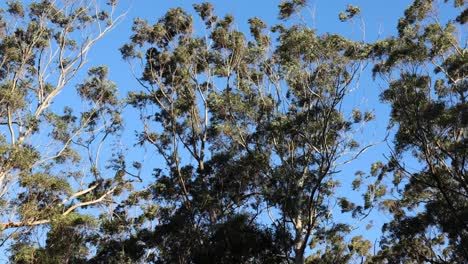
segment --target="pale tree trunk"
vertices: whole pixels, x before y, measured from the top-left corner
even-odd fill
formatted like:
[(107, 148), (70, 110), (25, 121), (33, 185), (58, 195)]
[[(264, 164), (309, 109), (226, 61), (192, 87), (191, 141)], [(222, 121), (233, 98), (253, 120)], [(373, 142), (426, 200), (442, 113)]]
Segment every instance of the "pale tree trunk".
[(296, 217), (295, 222), (295, 234), (294, 255), (294, 263), (297, 264), (303, 264), (304, 262), (304, 249), (303, 245), (304, 241), (303, 234), (303, 223), (302, 218), (300, 215)]

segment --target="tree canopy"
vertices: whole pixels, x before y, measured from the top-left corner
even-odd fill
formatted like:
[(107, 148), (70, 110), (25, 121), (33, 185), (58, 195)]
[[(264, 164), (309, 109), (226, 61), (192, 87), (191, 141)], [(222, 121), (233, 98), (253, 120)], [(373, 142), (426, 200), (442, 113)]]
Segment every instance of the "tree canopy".
[[(468, 104), (467, 2), (463, 1), (414, 0), (398, 19), (397, 34), (372, 42), (353, 39), (337, 33), (322, 33), (304, 20), (310, 5), (306, 0), (285, 0), (277, 6), (277, 22), (269, 25), (257, 17), (248, 18), (248, 31), (240, 30), (231, 14), (218, 14), (214, 5), (208, 2), (195, 4), (191, 10), (175, 7), (151, 21), (131, 17), (133, 23), (126, 42), (118, 51), (137, 87), (126, 88), (127, 94), (108, 76), (114, 65), (92, 65), (89, 52), (129, 14), (115, 1), (68, 1), (34, 0), (26, 3), (14, 0), (1, 5), (0, 18), (0, 246), (11, 263), (345, 263), (468, 263), (468, 179), (466, 174), (468, 147)], [(362, 79), (370, 77), (382, 86), (379, 103), (390, 107), (390, 116), (376, 116), (373, 109), (351, 104), (350, 96)], [(376, 143), (387, 144), (386, 151), (356, 172), (347, 169)], [(345, 27), (363, 18), (359, 6), (350, 5), (335, 17)], [(389, 122), (386, 132), (368, 141), (361, 136), (371, 122)], [(384, 216), (386, 223), (372, 230), (381, 233), (371, 236), (365, 231), (367, 220)], [(129, 148), (154, 153), (151, 158), (129, 155)], [(343, 186), (343, 179), (352, 184)]]

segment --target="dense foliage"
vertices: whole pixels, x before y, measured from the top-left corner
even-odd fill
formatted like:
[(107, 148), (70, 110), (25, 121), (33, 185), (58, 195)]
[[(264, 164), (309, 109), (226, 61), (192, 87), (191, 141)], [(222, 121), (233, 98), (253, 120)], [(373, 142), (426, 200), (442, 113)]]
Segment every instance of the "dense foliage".
[[(405, 12), (398, 24), (399, 36), (374, 44), (374, 55), (378, 60), (373, 72), (389, 77), (389, 85), (382, 95), (382, 100), (392, 106), (391, 119), (392, 125), (397, 127), (394, 143), (395, 147), (386, 169), (393, 174), (395, 189), (398, 199), (388, 199), (383, 202), (393, 215), (393, 220), (384, 226), (385, 236), (380, 258), (387, 259), (397, 262), (464, 263), (468, 258), (468, 179), (466, 175), (468, 147), (468, 110), (467, 106), (468, 86), (468, 54), (466, 48), (466, 32), (461, 32), (465, 36), (458, 37), (458, 30), (463, 28), (466, 21), (466, 8), (463, 1), (454, 1), (453, 6), (464, 9), (457, 17), (444, 23), (439, 20), (435, 12), (435, 1), (415, 1)], [(416, 171), (406, 164), (404, 154), (409, 151), (421, 168)]]
[[(154, 23), (135, 17), (128, 42), (119, 50), (139, 86), (121, 97), (115, 83), (107, 78), (112, 65), (88, 66), (86, 56), (95, 43), (116, 26), (122, 16), (116, 15), (117, 1), (41, 1), (8, 1), (0, 14), (0, 218), (1, 246), (11, 263), (439, 263), (468, 263), (468, 179), (466, 174), (468, 125), (467, 86), (468, 58), (466, 37), (467, 5), (464, 0), (446, 1), (414, 0), (398, 23), (398, 34), (373, 43), (352, 40), (333, 33), (320, 34), (303, 21), (306, 0), (290, 0), (278, 4), (278, 24), (268, 25), (256, 16), (248, 20), (249, 32), (239, 31), (232, 15), (218, 16), (210, 3), (194, 4), (193, 10), (171, 9)], [(388, 160), (370, 160), (368, 167), (354, 174), (346, 172), (353, 190), (340, 192), (343, 165), (352, 163), (373, 145), (356, 135), (376, 118), (373, 112), (350, 104), (348, 97), (362, 75), (373, 73), (374, 80), (386, 83), (380, 99), (391, 107), (389, 133), (375, 140), (388, 139)], [(376, 244), (357, 231), (363, 229), (363, 220), (375, 214), (391, 214)], [(138, 112), (138, 126), (126, 129), (136, 132), (133, 143), (121, 141), (127, 112)], [(360, 8), (350, 5), (336, 17), (344, 23), (360, 17)], [(125, 147), (139, 148), (156, 153), (151, 160), (127, 156)], [(440, 4), (455, 17), (439, 17)], [(384, 116), (378, 116), (377, 121), (386, 121)], [(371, 63), (372, 72), (364, 68)]]

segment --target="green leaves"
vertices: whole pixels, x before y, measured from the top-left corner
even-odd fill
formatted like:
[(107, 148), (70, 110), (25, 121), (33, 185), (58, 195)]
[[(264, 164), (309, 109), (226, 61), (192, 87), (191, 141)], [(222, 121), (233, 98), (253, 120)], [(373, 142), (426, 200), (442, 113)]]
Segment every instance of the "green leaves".
[[(123, 103), (105, 65), (90, 67), (83, 81), (78, 80), (88, 49), (114, 25), (116, 1), (108, 1), (100, 7), (42, 0), (27, 5), (17, 1), (7, 2), (0, 21), (0, 130), (0, 215), (4, 216), (0, 227), (11, 239), (11, 261), (20, 263), (291, 263), (385, 263), (466, 263), (466, 181), (466, 77), (467, 54), (458, 34), (466, 20), (465, 1), (454, 0), (453, 5), (460, 10), (448, 13), (452, 18), (438, 19), (435, 1), (414, 0), (398, 23), (398, 35), (372, 43), (355, 42), (340, 35), (312, 29), (303, 17), (307, 0), (283, 0), (278, 6), (280, 21), (296, 15), (301, 21), (290, 20), (270, 27), (257, 16), (248, 20), (249, 31), (240, 31), (232, 14), (218, 17), (211, 3), (193, 4), (193, 12), (174, 7), (153, 24), (143, 19), (135, 18), (128, 42), (120, 50), (123, 59), (130, 63), (140, 88), (129, 92)], [(342, 165), (357, 159), (369, 146), (363, 147), (355, 131), (376, 118), (374, 111), (351, 105), (348, 97), (367, 63), (373, 63), (373, 74), (389, 81), (380, 98), (391, 107), (389, 135), (395, 135), (386, 161), (371, 163), (369, 173), (359, 171), (342, 186)], [(121, 146), (127, 144), (128, 138), (122, 136), (124, 105), (135, 107), (141, 125), (136, 125), (136, 147), (148, 153), (149, 161), (126, 153)], [(381, 240), (374, 244), (355, 233), (367, 216), (374, 217), (376, 207), (392, 218), (384, 226)], [(63, 101), (64, 110), (60, 112), (54, 103), (67, 87), (75, 87), (79, 102)], [(360, 17), (358, 6), (349, 5), (338, 17), (342, 22)], [(38, 231), (45, 232), (40, 245), (32, 241)], [(107, 160), (100, 157), (102, 152), (110, 152)], [(194, 30), (200, 24), (204, 30)]]
[(296, 12), (299, 12), (306, 5), (307, 1), (308, 0), (291, 0), (289, 1), (285, 1), (281, 2), (278, 6), (279, 10), (279, 18), (284, 20), (285, 19), (289, 18), (290, 16)]
[(345, 198), (341, 198), (340, 200), (339, 198), (339, 204), (341, 208), (341, 212), (344, 213), (349, 212), (355, 209), (355, 204), (349, 201)]
[(0, 145), (0, 159), (3, 165), (1, 166), (7, 169), (16, 169), (21, 171), (30, 170), (32, 165), (40, 158), (40, 153), (37, 152), (32, 146), (28, 145), (14, 145), (6, 144), (6, 142), (2, 142)]
[(360, 14), (361, 11), (360, 11), (359, 7), (352, 5), (348, 5), (345, 11), (346, 12), (340, 12), (339, 16), (339, 20), (343, 22), (351, 19), (355, 16)]
[(352, 238), (350, 245), (348, 245), (348, 249), (355, 252), (360, 256), (366, 256), (369, 254), (369, 250), (370, 250), (372, 246), (370, 241), (369, 240), (365, 240), (364, 241), (363, 236), (360, 235)]
[[(89, 253), (88, 248), (90, 228), (97, 225), (93, 217), (81, 214), (84, 210), (108, 202), (126, 180), (114, 181), (104, 179), (111, 169), (97, 164), (101, 159), (101, 148), (117, 149), (109, 146), (106, 139), (115, 140), (122, 123), (120, 116), (121, 104), (114, 84), (107, 79), (107, 68), (102, 66), (89, 69), (89, 78), (77, 86), (78, 95), (75, 101), (60, 96), (64, 90), (73, 89), (81, 70), (85, 66), (87, 54), (94, 44), (114, 27), (115, 16), (113, 7), (97, 7), (97, 2), (87, 4), (43, 0), (24, 3), (20, 1), (8, 1), (2, 8), (0, 19), (0, 185), (2, 246), (4, 251), (11, 249), (11, 261), (21, 263), (82, 263)], [(30, 239), (37, 235), (38, 229), (42, 233), (40, 246)], [(92, 215), (97, 215), (97, 211), (90, 210)], [(93, 180), (102, 184), (93, 185)]]
[(8, 7), (7, 12), (14, 16), (24, 17), (25, 13), (24, 7), (20, 1), (8, 1), (7, 4)]
[(361, 122), (362, 118), (362, 114), (360, 110), (356, 109), (353, 109), (352, 113), (352, 117), (354, 122), (357, 123)]
[[(390, 158), (387, 169), (393, 172), (393, 183), (400, 199), (385, 200), (382, 205), (395, 216), (386, 228), (387, 234), (380, 255), (387, 260), (412, 259), (421, 260), (421, 252), (431, 252), (424, 255), (424, 261), (430, 262), (443, 255), (443, 262), (462, 262), (468, 259), (467, 255), (459, 250), (467, 238), (465, 234), (455, 232), (451, 229), (465, 229), (465, 224), (459, 219), (468, 206), (468, 202), (464, 194), (466, 187), (460, 180), (463, 176), (462, 169), (457, 161), (465, 159), (466, 153), (450, 148), (462, 137), (454, 136), (461, 126), (458, 111), (466, 105), (466, 95), (457, 83), (468, 76), (458, 69), (464, 68), (465, 52), (460, 52), (464, 45), (458, 42), (455, 31), (460, 30), (454, 21), (462, 22), (458, 19), (450, 19), (446, 25), (441, 24), (439, 19), (433, 20), (433, 11), (436, 7), (432, 1), (415, 1), (405, 12), (405, 16), (398, 22), (399, 38), (388, 41), (380, 55), (385, 61), (377, 65), (377, 71), (396, 74), (397, 77), (382, 94), (382, 98), (392, 106), (391, 120), (398, 127), (395, 139), (394, 155)], [(401, 159), (411, 153), (416, 165), (405, 164)], [(442, 246), (435, 237), (450, 237)], [(464, 5), (459, 1), (454, 1), (455, 6)], [(381, 192), (377, 188), (376, 195)], [(449, 251), (453, 253), (448, 256)]]
[[(214, 15), (211, 4), (202, 4), (193, 6), (207, 27), (207, 35), (201, 38), (189, 30), (180, 29), (183, 21), (193, 21), (184, 11), (172, 9), (153, 26), (142, 20), (135, 20), (134, 34), (121, 51), (124, 58), (145, 65), (139, 69), (139, 80), (146, 91), (129, 93), (128, 102), (141, 111), (145, 131), (139, 133), (140, 143), (152, 145), (165, 161), (163, 165), (167, 172), (155, 174), (155, 182), (150, 185), (152, 200), (159, 202), (158, 213), (138, 218), (143, 222), (157, 219), (161, 223), (155, 229), (165, 239), (154, 246), (163, 252), (161, 258), (168, 262), (175, 257), (175, 248), (184, 248), (176, 252), (188, 261), (199, 258), (189, 253), (203, 250), (205, 244), (217, 245), (218, 226), (224, 226), (226, 219), (237, 219), (236, 207), (244, 209), (250, 222), (248, 228), (256, 229), (254, 215), (263, 203), (273, 206), (282, 213), (276, 221), (291, 223), (304, 220), (303, 226), (288, 225), (281, 228), (275, 225), (272, 231), (282, 233), (273, 244), (266, 245), (261, 251), (278, 250), (278, 246), (288, 253), (293, 247), (302, 248), (293, 255), (304, 256), (304, 246), (292, 246), (291, 238), (306, 246), (309, 237), (323, 221), (330, 221), (329, 208), (326, 204), (339, 184), (332, 176), (337, 168), (331, 166), (342, 154), (329, 149), (356, 149), (359, 145), (357, 141), (346, 141), (341, 137), (352, 128), (352, 123), (346, 121), (338, 107), (352, 81), (359, 59), (348, 54), (354, 43), (338, 35), (317, 35), (314, 31), (302, 26), (283, 27), (279, 34), (277, 47), (271, 47), (266, 24), (257, 18), (249, 19), (250, 30), (253, 40), (248, 43), (245, 34), (234, 29), (234, 19), (230, 14), (221, 19)], [(177, 27), (178, 38), (159, 39), (159, 32), (167, 32)], [(283, 5), (282, 12), (291, 7), (295, 9), (305, 6), (305, 1), (294, 1)], [(354, 211), (354, 204), (343, 198), (343, 211)], [(285, 82), (285, 91), (272, 91), (269, 87)], [(227, 253), (227, 258), (236, 258), (245, 253)], [(307, 232), (306, 225), (316, 221), (317, 226)], [(180, 229), (181, 218), (190, 224)], [(194, 239), (186, 240), (186, 233), (193, 234)], [(317, 214), (308, 218), (307, 213), (313, 211)], [(366, 121), (370, 120), (370, 114), (363, 114)], [(343, 239), (336, 234), (337, 243)], [(266, 238), (273, 240), (270, 232)], [(192, 160), (184, 159), (187, 154)], [(271, 56), (267, 51), (273, 48)], [(278, 93), (287, 94), (282, 98)]]
[(20, 183), (22, 187), (42, 189), (54, 192), (60, 192), (64, 194), (71, 194), (71, 188), (66, 179), (55, 176), (42, 173), (33, 173), (35, 174), (25, 175), (21, 177)]
[(204, 21), (207, 28), (211, 27), (215, 22), (217, 19), (217, 17), (213, 14), (214, 8), (212, 4), (207, 2), (205, 2), (201, 4), (194, 4), (193, 6), (195, 10), (199, 15), (202, 20)]
[(108, 68), (105, 66), (100, 66), (98, 67), (93, 67), (88, 71), (89, 77), (84, 84), (79, 84), (77, 87), (78, 93), (83, 99), (88, 100), (93, 103), (98, 105), (103, 104), (108, 104), (114, 106), (118, 104), (116, 93), (117, 89), (114, 83), (107, 79), (108, 72)]

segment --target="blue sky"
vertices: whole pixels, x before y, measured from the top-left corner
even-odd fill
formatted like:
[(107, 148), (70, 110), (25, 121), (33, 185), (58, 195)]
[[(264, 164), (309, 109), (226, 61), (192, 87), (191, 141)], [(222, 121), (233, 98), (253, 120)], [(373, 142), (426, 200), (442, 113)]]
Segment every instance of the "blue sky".
[[(396, 34), (396, 26), (405, 9), (412, 1), (408, 0), (309, 0), (308, 10), (304, 12), (304, 20), (320, 34), (327, 33), (334, 33), (342, 35), (353, 40), (363, 40), (367, 42), (371, 42)], [(140, 18), (148, 20), (150, 24), (154, 23), (172, 7), (181, 7), (193, 14), (192, 5), (204, 1), (174, 0), (118, 0), (120, 6), (118, 12), (127, 12), (126, 16), (118, 26), (95, 45), (89, 54), (87, 68), (99, 65), (108, 65), (110, 73), (109, 78), (117, 84), (121, 97), (126, 96), (129, 91), (142, 89), (131, 74), (129, 65), (121, 57), (119, 48), (130, 40), (133, 19)], [(379, 101), (379, 95), (386, 85), (383, 81), (373, 80), (370, 71), (372, 66), (368, 65), (364, 71), (355, 88), (348, 96), (344, 107), (348, 112), (355, 107), (365, 110), (373, 111), (376, 116), (376, 120), (368, 124), (355, 135), (363, 145), (381, 142), (386, 137), (389, 113), (389, 107)], [(281, 23), (278, 19), (278, 4), (282, 1), (276, 0), (212, 0), (217, 16), (232, 14), (240, 31), (247, 32), (248, 28), (247, 20), (252, 17), (258, 17), (266, 22), (270, 26)], [(153, 168), (162, 166), (163, 160), (150, 148), (146, 151), (139, 148), (132, 148), (136, 142), (135, 131), (141, 127), (137, 112), (127, 106), (124, 116), (125, 129), (121, 143), (129, 149), (126, 153), (129, 160), (143, 160), (143, 175), (148, 181)], [(338, 195), (350, 196), (358, 203), (361, 199), (360, 194), (349, 191), (355, 172), (359, 170), (368, 172), (372, 163), (376, 161), (385, 161), (384, 155), (389, 153), (389, 146), (385, 143), (380, 143), (362, 155), (354, 162), (343, 167), (338, 177), (343, 186), (338, 190)], [(382, 224), (389, 221), (391, 217), (382, 212), (375, 212), (360, 225), (364, 227), (359, 229), (355, 233), (365, 232), (365, 237), (374, 242), (380, 235), (380, 229)], [(340, 22), (337, 15), (346, 8), (348, 3), (360, 7), (362, 20), (358, 18), (352, 22)], [(74, 100), (76, 94), (71, 86), (59, 96), (54, 106), (58, 109), (65, 105), (78, 102)], [(370, 221), (374, 221), (374, 227), (366, 232), (364, 226)], [(75, 81), (82, 82), (80, 78), (86, 76), (84, 69)], [(195, 28), (196, 33), (203, 34), (203, 28)], [(346, 221), (350, 220), (346, 215), (337, 218)]]
[[(309, 8), (304, 14), (304, 20), (320, 34), (327, 33), (337, 33), (354, 40), (362, 40), (370, 42), (396, 34), (396, 25), (404, 10), (412, 1), (408, 0), (396, 0), (392, 1), (376, 0), (347, 1), (341, 0), (310, 0)], [(95, 45), (88, 55), (88, 67), (103, 65), (109, 66), (110, 74), (109, 78), (117, 84), (122, 98), (126, 95), (128, 91), (141, 89), (132, 75), (128, 65), (120, 56), (119, 48), (128, 41), (132, 33), (131, 28), (133, 19), (138, 17), (148, 20), (152, 25), (172, 7), (181, 7), (193, 14), (192, 5), (203, 1), (173, 0), (119, 0), (120, 6), (118, 12), (127, 12), (126, 17), (117, 27)], [(380, 142), (385, 136), (389, 111), (387, 107), (377, 99), (385, 84), (371, 79), (369, 71), (372, 66), (368, 66), (353, 93), (348, 96), (346, 108), (358, 107), (364, 110), (373, 110), (378, 120), (369, 124), (361, 131), (357, 135), (363, 144)], [(215, 12), (219, 17), (228, 14), (232, 14), (240, 31), (246, 32), (248, 28), (247, 20), (252, 17), (258, 17), (266, 22), (270, 27), (280, 22), (277, 18), (279, 0), (215, 0), (210, 2), (215, 6)], [(125, 111), (125, 124), (126, 128), (122, 140), (124, 145), (128, 148), (127, 157), (132, 160), (144, 160), (144, 173), (148, 178), (152, 169), (162, 164), (162, 160), (151, 148), (147, 151), (132, 148), (136, 140), (133, 132), (141, 126), (136, 111), (128, 107)], [(381, 143), (364, 154), (355, 162), (342, 168), (342, 172), (338, 176), (343, 183), (343, 187), (339, 191), (350, 190), (350, 184), (354, 178), (354, 172), (358, 170), (368, 171), (372, 162), (384, 159), (383, 153), (388, 153), (388, 148), (385, 143)], [(349, 3), (360, 7), (362, 19), (344, 23), (339, 21), (338, 14), (345, 9)], [(375, 221), (375, 228), (368, 231), (368, 238), (378, 238), (381, 224), (389, 220), (383, 213), (372, 214), (369, 219)], [(77, 103), (73, 99), (75, 95), (73, 89), (68, 89), (57, 98), (54, 107), (59, 108), (72, 102)], [(196, 33), (203, 34), (203, 28), (195, 28)], [(81, 71), (80, 77), (85, 77), (85, 71)], [(355, 199), (361, 199), (358, 195), (352, 194)], [(83, 82), (79, 77), (74, 81)], [(363, 34), (363, 25), (365, 25), (365, 34)]]
[[(317, 0), (309, 2), (309, 10), (304, 19), (320, 33), (338, 33), (354, 40), (374, 41), (396, 33), (395, 29), (398, 19), (411, 1), (407, 0), (392, 1), (374, 0), (353, 1), (333, 0)], [(128, 91), (140, 88), (132, 75), (126, 62), (122, 60), (118, 49), (129, 40), (133, 18), (147, 19), (151, 24), (158, 20), (168, 9), (179, 6), (193, 13), (192, 5), (203, 1), (171, 0), (135, 0), (131, 1), (121, 0), (121, 8), (129, 13), (119, 25), (97, 44), (88, 56), (89, 62), (88, 66), (104, 64), (110, 66), (110, 78), (118, 85), (121, 95), (126, 95)], [(227, 1), (216, 0), (212, 2), (215, 7), (216, 14), (220, 16), (231, 13), (235, 18), (236, 24), (241, 31), (248, 30), (247, 20), (252, 17), (257, 16), (271, 26), (279, 22), (277, 18), (277, 6), (281, 1), (259, 0), (245, 0)], [(349, 104), (355, 106), (374, 111), (379, 121), (366, 128), (365, 137), (379, 138), (386, 127), (386, 121), (389, 109), (378, 101), (379, 92), (384, 88), (384, 84), (373, 81), (369, 74), (363, 74), (358, 87), (348, 98)], [(351, 22), (343, 23), (338, 20), (338, 14), (345, 9), (348, 4), (360, 6), (362, 13), (362, 21), (365, 26), (365, 37), (362, 31), (362, 23), (358, 20)], [(133, 122), (127, 119), (127, 127), (135, 127)], [(203, 29), (194, 28), (197, 33), (203, 34)], [(133, 131), (127, 131), (127, 135), (133, 134)]]
[[(378, 0), (348, 1), (338, 0), (317, 0), (309, 2), (309, 9), (304, 14), (304, 20), (320, 34), (327, 33), (337, 33), (354, 40), (362, 40), (370, 42), (396, 34), (397, 21), (411, 1), (407, 0), (390, 1)], [(138, 83), (134, 80), (127, 64), (122, 60), (118, 49), (129, 40), (133, 18), (140, 18), (147, 19), (150, 24), (157, 21), (165, 12), (174, 7), (181, 7), (193, 14), (192, 5), (203, 1), (175, 0), (171, 1), (155, 0), (134, 0), (132, 1), (121, 1), (122, 7), (128, 11), (126, 18), (118, 26), (96, 45), (89, 55), (89, 66), (103, 64), (110, 66), (110, 79), (117, 83), (122, 96), (126, 95), (128, 91), (140, 89)], [(384, 139), (388, 122), (389, 108), (378, 100), (380, 92), (385, 88), (385, 83), (373, 80), (370, 71), (370, 64), (363, 73), (354, 92), (349, 95), (344, 108), (351, 109), (355, 107), (375, 112), (376, 120), (366, 125), (357, 135), (362, 145), (377, 143)], [(215, 12), (219, 17), (229, 13), (234, 16), (236, 24), (241, 31), (248, 31), (247, 20), (252, 17), (258, 17), (266, 22), (270, 27), (280, 22), (277, 18), (277, 6), (281, 1), (259, 0), (245, 0), (227, 1), (216, 0), (211, 2), (215, 8)], [(357, 202), (361, 202), (360, 194), (349, 191), (354, 174), (357, 170), (368, 172), (372, 162), (385, 160), (384, 154), (388, 152), (388, 147), (386, 143), (380, 143), (362, 155), (358, 160), (342, 168), (341, 173), (337, 176), (342, 183), (342, 188), (338, 189), (338, 195), (351, 196)], [(148, 176), (151, 170), (164, 162), (150, 147), (147, 151), (131, 148), (135, 141), (134, 130), (140, 127), (136, 111), (129, 108), (126, 111), (126, 129), (123, 140), (129, 148), (128, 156), (132, 159), (145, 159), (143, 173)], [(382, 212), (374, 212), (361, 226), (355, 233), (362, 233), (373, 242), (379, 237), (381, 225), (391, 219)], [(357, 19), (353, 22), (339, 22), (338, 15), (349, 3), (360, 7), (362, 20)], [(364, 226), (370, 221), (374, 222), (374, 227), (366, 232)], [(203, 35), (203, 28), (195, 28), (195, 32)], [(346, 216), (338, 216), (344, 221), (351, 220)]]
[[(376, 0), (351, 1), (335, 0), (316, 0), (309, 3), (310, 12), (313, 17), (306, 17), (306, 21), (320, 33), (332, 32), (342, 34), (351, 39), (362, 40), (363, 36), (358, 21), (353, 25), (349, 23), (343, 23), (338, 20), (338, 14), (345, 9), (348, 4), (358, 5), (361, 9), (366, 32), (365, 41), (372, 41), (395, 33), (396, 24), (398, 19), (411, 1), (405, 0), (392, 1)], [(131, 1), (121, 0), (121, 7), (129, 12), (127, 16), (119, 26), (98, 43), (90, 53), (90, 64), (103, 64), (112, 65), (111, 76), (120, 86), (122, 92), (128, 91), (133, 82), (127, 66), (120, 58), (119, 48), (128, 40), (131, 33), (132, 20), (137, 17), (146, 19), (152, 24), (170, 8), (180, 6), (192, 13), (192, 4), (204, 2), (202, 1), (172, 0), (135, 0)], [(215, 7), (215, 12), (219, 15), (229, 14), (233, 15), (240, 30), (248, 30), (247, 20), (252, 17), (259, 17), (271, 26), (278, 22), (277, 17), (277, 6), (281, 1), (259, 0), (245, 0), (227, 1), (216, 0), (212, 2)], [(203, 33), (202, 28), (198, 32)]]

